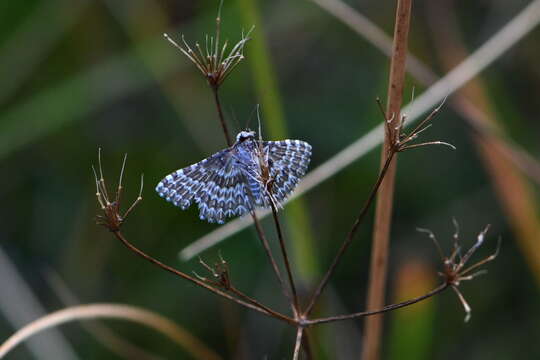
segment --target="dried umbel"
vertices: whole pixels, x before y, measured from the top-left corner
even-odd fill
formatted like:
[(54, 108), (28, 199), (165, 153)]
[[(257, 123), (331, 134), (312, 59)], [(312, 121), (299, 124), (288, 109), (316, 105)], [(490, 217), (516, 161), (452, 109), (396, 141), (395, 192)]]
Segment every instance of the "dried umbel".
[(122, 183), (125, 166), (127, 158), (127, 153), (124, 157), (121, 170), (116, 194), (113, 201), (110, 200), (104, 178), (102, 169), (101, 158), (101, 149), (99, 149), (98, 154), (99, 177), (94, 167), (92, 167), (94, 173), (96, 188), (96, 195), (98, 203), (104, 214), (96, 215), (97, 223), (107, 228), (113, 232), (118, 231), (128, 216), (142, 199), (142, 194), (144, 181), (143, 174), (141, 177), (139, 195), (129, 208), (122, 215), (120, 208), (123, 188)]
[(500, 238), (495, 253), (471, 265), (467, 266), (468, 261), (484, 242), (485, 237), (490, 225), (486, 226), (477, 236), (477, 241), (463, 255), (461, 246), (459, 243), (459, 227), (457, 221), (453, 219), (455, 230), (453, 237), (454, 241), (452, 253), (448, 257), (444, 255), (442, 250), (433, 232), (427, 229), (419, 228), (416, 230), (426, 233), (433, 241), (441, 258), (443, 270), (438, 274), (443, 277), (447, 285), (453, 289), (463, 306), (466, 313), (465, 322), (469, 322), (471, 315), (471, 308), (458, 288), (462, 281), (472, 280), (478, 276), (487, 273), (487, 270), (478, 270), (479, 267), (495, 259), (498, 254), (500, 246)]
[(179, 44), (171, 38), (168, 34), (164, 34), (165, 38), (176, 47), (193, 62), (207, 80), (209, 84), (212, 88), (217, 89), (234, 69), (244, 58), (243, 52), (245, 44), (250, 40), (249, 36), (253, 28), (246, 33), (242, 32), (240, 40), (228, 51), (229, 43), (227, 39), (221, 46), (220, 41), (221, 9), (222, 5), (221, 1), (216, 20), (216, 31), (215, 36), (205, 36), (205, 41), (204, 46), (196, 42), (193, 48), (189, 46), (182, 34), (182, 44)]

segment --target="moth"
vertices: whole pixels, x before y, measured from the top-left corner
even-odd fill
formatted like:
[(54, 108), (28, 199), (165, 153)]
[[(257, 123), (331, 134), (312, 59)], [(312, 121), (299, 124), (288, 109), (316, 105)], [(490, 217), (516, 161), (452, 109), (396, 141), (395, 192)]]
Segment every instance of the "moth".
[(298, 140), (264, 141), (257, 139), (255, 131), (242, 131), (237, 134), (235, 143), (229, 148), (222, 150), (199, 162), (171, 173), (161, 180), (156, 187), (157, 193), (168, 201), (184, 210), (194, 202), (198, 205), (200, 219), (210, 222), (224, 223), (225, 219), (235, 216), (240, 216), (257, 208), (279, 207), (293, 191), (306, 172), (310, 161), (312, 147), (306, 142)]

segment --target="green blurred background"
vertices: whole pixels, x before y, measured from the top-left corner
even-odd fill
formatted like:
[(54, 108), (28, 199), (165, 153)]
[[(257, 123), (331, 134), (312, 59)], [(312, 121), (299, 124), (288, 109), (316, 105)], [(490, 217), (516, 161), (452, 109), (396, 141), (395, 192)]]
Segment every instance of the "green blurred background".
[[(225, 146), (210, 90), (194, 66), (162, 37), (165, 31), (178, 40), (183, 33), (190, 44), (214, 32), (217, 1), (127, 0), (26, 0), (0, 3), (0, 244), (2, 252), (0, 282), (0, 340), (39, 315), (33, 296), (45, 313), (65, 307), (66, 287), (81, 303), (116, 302), (140, 306), (169, 317), (227, 359), (290, 358), (294, 331), (275, 321), (226, 302), (147, 263), (126, 250), (106, 230), (95, 225), (97, 210), (91, 165), (97, 162), (97, 148), (103, 148), (104, 171), (111, 183), (116, 179), (124, 152), (129, 154), (125, 177), (126, 199), (136, 198), (140, 172), (145, 174), (144, 200), (122, 230), (133, 243), (154, 256), (187, 272), (204, 272), (196, 261), (180, 262), (178, 251), (217, 227), (198, 220), (196, 207), (183, 212), (159, 198), (152, 188), (165, 174), (200, 160)], [(453, 216), (460, 222), (462, 243), (470, 246), (486, 223), (492, 224), (486, 244), (477, 254), (477, 260), (494, 252), (497, 237), (503, 237), (500, 257), (488, 266), (490, 273), (460, 287), (473, 309), (471, 322), (465, 324), (463, 310), (455, 295), (449, 291), (427, 302), (386, 315), (383, 359), (540, 359), (540, 282), (538, 186), (486, 143), (482, 146), (463, 117), (447, 104), (425, 138), (452, 142), (458, 149), (430, 148), (409, 152), (399, 157), (387, 299), (389, 303), (423, 294), (437, 284), (438, 256), (428, 238), (416, 232), (415, 227), (431, 228), (447, 250), (451, 247)], [(233, 132), (244, 126), (260, 102), (265, 137), (276, 140), (285, 137), (302, 139), (313, 145), (312, 169), (382, 122), (374, 98), (386, 96), (389, 62), (386, 56), (310, 0), (288, 1), (228, 0), (223, 7), (223, 37), (236, 42), (242, 30), (257, 25), (245, 53), (247, 58), (220, 89), (225, 111)], [(301, 275), (306, 293), (329, 265), (377, 175), (379, 150), (369, 153), (283, 210), (295, 273)], [(540, 152), (538, 112), (540, 93), (540, 29), (535, 29), (472, 82), (465, 95), (488, 115), (503, 136), (519, 145), (535, 159)], [(412, 16), (409, 50), (441, 75), (484, 42), (527, 5), (528, 1), (440, 1), (415, 1)], [(287, 312), (255, 232), (249, 228), (202, 254), (209, 263), (218, 259), (218, 249), (229, 264), (238, 288)], [(319, 309), (319, 316), (357, 311), (364, 309), (372, 226), (371, 214), (335, 275)], [(42, 359), (51, 359), (58, 343), (64, 358), (113, 359), (130, 357), (111, 351), (76, 322), (60, 327), (61, 342), (53, 344), (40, 334), (34, 340)], [(312, 336), (319, 359), (351, 359), (359, 357), (363, 321), (352, 321), (318, 327)], [(161, 334), (130, 322), (106, 321), (108, 328), (157, 356), (168, 359), (192, 358)], [(390, 35), (394, 18), (395, 1), (347, 1)], [(31, 359), (36, 354), (21, 344), (8, 359)], [(404, 99), (426, 88), (409, 76)], [(263, 221), (271, 240), (275, 240), (270, 221)], [(31, 292), (20, 290), (24, 282)]]

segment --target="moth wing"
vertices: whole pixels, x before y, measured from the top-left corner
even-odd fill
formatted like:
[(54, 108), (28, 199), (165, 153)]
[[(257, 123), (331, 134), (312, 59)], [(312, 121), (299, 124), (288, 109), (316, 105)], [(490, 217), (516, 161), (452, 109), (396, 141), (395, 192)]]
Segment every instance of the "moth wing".
[(223, 223), (226, 217), (238, 216), (243, 214), (251, 209), (251, 203), (246, 194), (246, 187), (243, 175), (235, 160), (230, 153), (230, 149), (221, 151), (202, 161), (174, 172), (168, 175), (158, 183), (156, 190), (160, 196), (184, 210), (194, 202), (198, 204), (201, 219), (211, 222)]
[(275, 198), (278, 202), (283, 202), (292, 192), (296, 187), (299, 181), (306, 173), (310, 162), (312, 151), (311, 145), (306, 142), (299, 140), (287, 140), (278, 141), (267, 141), (263, 142), (263, 147), (264, 155), (268, 157), (268, 163), (270, 170), (270, 176), (273, 180), (272, 193)]

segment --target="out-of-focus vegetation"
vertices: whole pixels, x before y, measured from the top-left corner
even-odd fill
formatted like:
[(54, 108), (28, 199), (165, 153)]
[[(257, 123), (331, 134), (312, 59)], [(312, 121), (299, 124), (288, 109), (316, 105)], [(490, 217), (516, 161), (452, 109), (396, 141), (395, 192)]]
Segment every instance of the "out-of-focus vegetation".
[[(25, 281), (46, 313), (65, 307), (59, 289), (49, 279), (56, 273), (81, 302), (122, 302), (156, 311), (184, 327), (226, 359), (289, 358), (294, 332), (276, 321), (245, 310), (186, 283), (137, 258), (94, 222), (97, 209), (91, 164), (96, 163), (98, 146), (103, 150), (104, 169), (110, 182), (117, 176), (124, 152), (129, 154), (124, 181), (126, 198), (137, 197), (140, 172), (145, 174), (144, 199), (123, 230), (130, 240), (152, 255), (187, 272), (202, 270), (196, 259), (182, 264), (177, 255), (182, 248), (217, 227), (199, 220), (195, 206), (184, 212), (160, 199), (152, 189), (165, 174), (198, 161), (225, 147), (210, 89), (191, 63), (162, 37), (164, 32), (195, 41), (214, 31), (217, 1), (98, 1), (36, 0), (20, 2), (6, 1), (0, 7), (0, 246)], [(386, 315), (384, 359), (540, 359), (540, 267), (535, 259), (540, 250), (538, 182), (532, 181), (495, 153), (488, 143), (479, 143), (465, 120), (448, 105), (444, 108), (424, 138), (445, 140), (457, 146), (456, 152), (441, 148), (422, 148), (399, 156), (391, 246), (388, 303), (420, 295), (434, 286), (439, 258), (430, 240), (415, 228), (431, 228), (447, 250), (452, 245), (452, 216), (461, 224), (461, 241), (469, 246), (487, 223), (492, 224), (486, 243), (476, 256), (485, 257), (495, 249), (498, 235), (503, 238), (499, 258), (488, 266), (490, 273), (460, 287), (473, 309), (471, 321), (464, 325), (462, 306), (450, 291), (414, 307)], [(245, 62), (239, 65), (220, 91), (231, 129), (239, 130), (252, 118), (256, 103), (264, 103), (258, 70), (272, 75), (279, 102), (280, 110), (262, 108), (264, 128), (278, 115), (287, 123), (263, 133), (267, 138), (286, 130), (289, 137), (308, 141), (313, 147), (313, 168), (382, 122), (374, 98), (385, 98), (389, 63), (388, 58), (312, 1), (257, 1), (261, 24), (252, 32), (253, 43), (263, 38), (268, 51), (253, 53), (248, 42)], [(294, 233), (295, 223), (287, 217), (287, 241), (302, 237), (295, 250), (311, 249), (313, 260), (296, 253), (295, 273), (310, 274), (304, 286), (306, 295), (329, 264), (375, 180), (379, 163), (379, 152), (375, 150), (302, 197), (302, 206), (293, 203), (310, 235)], [(503, 134), (537, 159), (540, 152), (537, 100), (540, 96), (540, 29), (535, 29), (472, 82), (465, 95), (497, 124)], [(414, 3), (409, 50), (442, 75), (480, 45), (522, 9), (529, 1), (497, 1), (474, 2), (436, 1)], [(288, 311), (254, 231), (249, 228), (201, 255), (210, 262), (218, 259), (218, 249), (228, 261), (235, 284), (245, 292)], [(370, 215), (334, 277), (320, 312), (326, 315), (363, 310), (372, 231)], [(362, 320), (323, 326), (312, 334), (319, 359), (351, 359), (359, 354)], [(0, 273), (0, 340), (8, 337), (18, 327), (33, 319), (24, 310), (26, 295), (13, 287), (14, 278)], [(148, 351), (167, 359), (190, 358), (186, 352), (160, 334), (129, 323), (107, 322), (109, 328)], [(59, 329), (80, 359), (115, 359), (119, 357), (76, 323)], [(222, 13), (222, 36), (235, 42), (249, 26), (249, 0), (226, 1)], [(394, 2), (347, 1), (391, 35), (394, 18)], [(426, 89), (409, 77), (405, 99)], [(22, 344), (8, 358), (27, 359), (33, 355)], [(249, 65), (263, 55), (271, 70)], [(271, 222), (262, 222), (272, 235)]]

